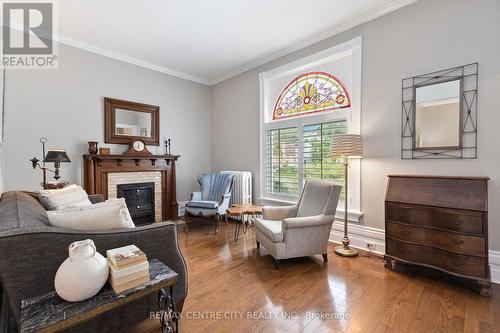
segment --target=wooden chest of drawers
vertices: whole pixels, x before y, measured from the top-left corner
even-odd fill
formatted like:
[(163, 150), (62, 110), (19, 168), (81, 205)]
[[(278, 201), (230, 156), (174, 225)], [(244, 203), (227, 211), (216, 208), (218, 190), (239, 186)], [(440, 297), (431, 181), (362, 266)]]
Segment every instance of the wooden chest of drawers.
[(488, 178), (480, 177), (399, 176), (391, 175), (389, 179), (385, 204), (386, 258), (386, 268), (392, 268), (392, 260), (434, 268), (459, 277), (475, 280), (479, 284), (481, 295), (490, 296), (490, 276), (488, 260), (488, 217), (487, 184)]

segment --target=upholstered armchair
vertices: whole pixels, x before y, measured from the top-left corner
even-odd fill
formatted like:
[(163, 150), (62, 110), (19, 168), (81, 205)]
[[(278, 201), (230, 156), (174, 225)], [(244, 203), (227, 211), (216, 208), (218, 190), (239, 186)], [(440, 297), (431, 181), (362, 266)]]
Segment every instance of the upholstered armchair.
[(225, 215), (226, 210), (229, 206), (234, 175), (223, 173), (212, 173), (208, 174), (203, 174), (198, 177), (198, 181), (201, 187), (201, 191), (192, 193), (190, 201), (186, 204), (185, 215), (184, 217), (187, 224), (191, 217), (209, 217), (213, 218), (215, 226), (215, 234), (218, 234), (218, 222), (221, 217)]
[(297, 204), (293, 206), (271, 207), (263, 207), (263, 217), (254, 220), (257, 248), (261, 245), (270, 252), (273, 257), (277, 269), (281, 259), (322, 254), (325, 262), (327, 261), (327, 252), (328, 242), (340, 194), (342, 187), (330, 181), (307, 181)]

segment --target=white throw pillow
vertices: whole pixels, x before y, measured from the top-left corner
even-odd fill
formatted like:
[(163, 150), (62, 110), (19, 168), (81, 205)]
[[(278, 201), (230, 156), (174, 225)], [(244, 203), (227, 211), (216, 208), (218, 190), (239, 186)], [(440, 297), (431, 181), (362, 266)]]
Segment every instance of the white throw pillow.
[(52, 226), (70, 229), (85, 230), (108, 230), (120, 228), (133, 228), (135, 227), (123, 197), (119, 199), (114, 199), (88, 206), (80, 207), (71, 207), (63, 210), (53, 211), (47, 211), (48, 219)]
[(40, 200), (47, 210), (61, 210), (65, 208), (70, 207), (90, 206), (91, 204), (87, 194), (83, 189), (83, 188), (77, 185), (71, 185), (64, 188), (55, 190), (41, 190), (38, 192)]

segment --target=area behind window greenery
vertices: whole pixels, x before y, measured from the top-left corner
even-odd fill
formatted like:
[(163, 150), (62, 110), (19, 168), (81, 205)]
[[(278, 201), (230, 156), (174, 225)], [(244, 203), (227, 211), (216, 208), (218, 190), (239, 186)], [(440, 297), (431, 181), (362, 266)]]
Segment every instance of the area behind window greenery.
[[(335, 134), (342, 134), (347, 132), (347, 123), (345, 120), (320, 124), (308, 125), (303, 127), (303, 132), (302, 145), (299, 145), (299, 129), (296, 127), (281, 129), (277, 129), (268, 131), (268, 165), (267, 172), (268, 186), (267, 191), (273, 193), (294, 194), (298, 194), (301, 187), (299, 185), (299, 148), (301, 148), (303, 153), (303, 180), (316, 179), (332, 180), (343, 186), (344, 184), (343, 165), (343, 161), (335, 159), (330, 156), (330, 146), (331, 136)], [(343, 192), (341, 198), (343, 201)]]

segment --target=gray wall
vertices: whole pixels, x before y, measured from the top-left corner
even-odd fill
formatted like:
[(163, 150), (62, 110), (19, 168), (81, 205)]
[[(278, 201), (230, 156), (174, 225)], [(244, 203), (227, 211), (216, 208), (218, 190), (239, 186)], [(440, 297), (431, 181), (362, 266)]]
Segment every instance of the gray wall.
[[(250, 169), (254, 175), (255, 195), (259, 195), (259, 73), (307, 56), (359, 36), (363, 36), (362, 101), (362, 133), (364, 137), (366, 155), (362, 163), (362, 209), (364, 216), (361, 223), (368, 226), (382, 229), (384, 225), (383, 204), (387, 174), (424, 174), (482, 176), (491, 176), (489, 191), (490, 207), (490, 249), (500, 250), (500, 183), (500, 156), (497, 144), (500, 140), (500, 114), (498, 100), (500, 85), (500, 0), (422, 0), (416, 3), (301, 50), (219, 83), (213, 87), (212, 122), (212, 170), (231, 169)], [(479, 119), (478, 130), (479, 158), (475, 160), (400, 160), (401, 78), (478, 61), (479, 65)]]
[[(68, 46), (59, 45), (59, 68), (55, 70), (8, 70), (6, 78), (6, 119), (4, 175), (5, 179), (4, 190), (15, 189), (35, 189), (42, 178), (40, 171), (34, 171), (29, 160), (34, 156), (41, 158), (39, 138), (45, 136), (48, 140), (48, 148), (65, 148), (72, 160), (72, 164), (62, 164), (62, 178), (78, 183), (82, 183), (82, 154), (87, 151), (87, 141), (96, 140), (103, 146), (104, 138), (103, 100), (105, 96), (156, 105), (160, 106), (161, 135), (160, 139), (172, 138), (172, 153), (181, 154), (177, 170), (178, 192), (178, 200), (187, 200), (191, 191), (197, 188), (196, 175), (211, 170), (210, 133), (211, 102), (210, 87), (189, 81), (177, 78)], [(112, 148), (112, 152), (121, 153), (127, 149), (126, 145), (104, 145)], [(150, 147), (150, 151), (162, 153), (164, 147)]]

